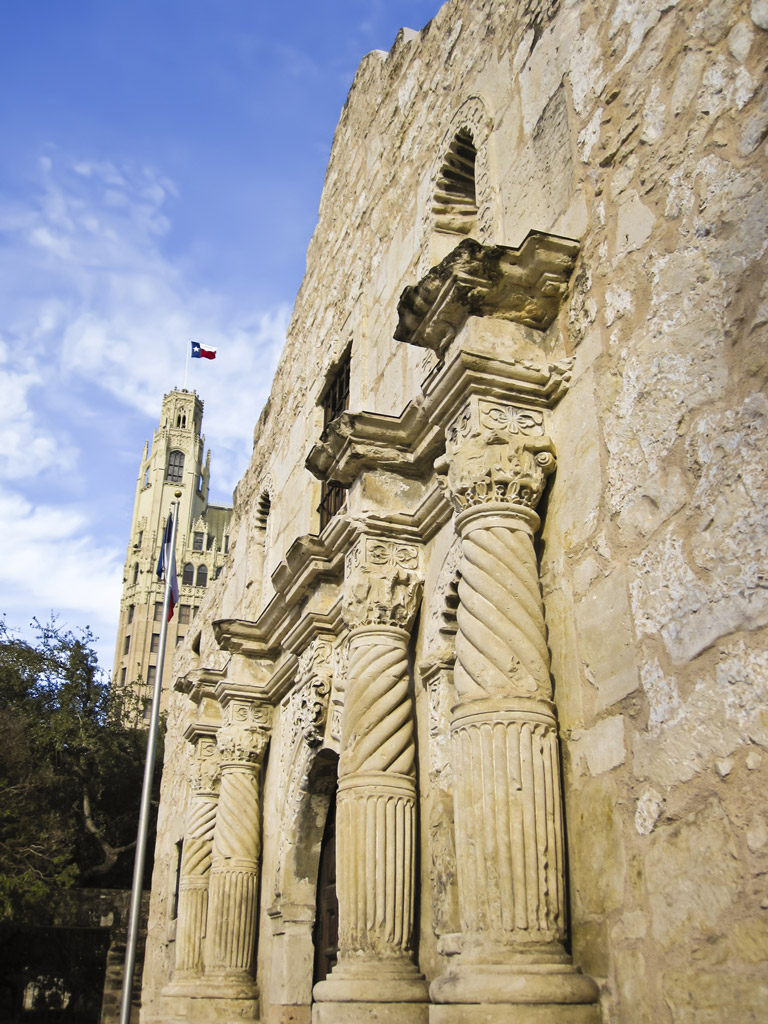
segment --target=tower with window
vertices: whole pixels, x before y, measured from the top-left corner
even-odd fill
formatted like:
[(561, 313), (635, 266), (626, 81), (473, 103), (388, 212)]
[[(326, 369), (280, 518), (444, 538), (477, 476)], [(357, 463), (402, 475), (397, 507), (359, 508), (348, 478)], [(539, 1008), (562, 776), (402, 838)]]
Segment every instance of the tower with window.
[(163, 587), (155, 573), (164, 525), (176, 491), (181, 491), (176, 557), (180, 591), (180, 605), (169, 624), (164, 677), (170, 686), (170, 664), (175, 648), (193, 628), (195, 612), (226, 561), (231, 506), (209, 503), (210, 451), (205, 454), (205, 438), (201, 432), (204, 403), (195, 392), (177, 389), (164, 395), (159, 422), (150, 445), (146, 442), (140, 459), (123, 581), (123, 589), (112, 679), (121, 685), (129, 687), (139, 719), (148, 708), (156, 672), (162, 615)]

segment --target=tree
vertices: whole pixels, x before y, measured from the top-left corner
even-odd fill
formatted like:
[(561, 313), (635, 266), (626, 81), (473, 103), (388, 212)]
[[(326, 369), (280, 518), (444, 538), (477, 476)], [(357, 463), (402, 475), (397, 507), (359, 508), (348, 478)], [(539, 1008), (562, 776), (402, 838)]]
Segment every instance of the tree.
[(15, 637), (0, 619), (0, 734), (4, 741), (0, 749), (0, 918), (27, 919), (63, 890), (77, 884), (104, 887), (130, 886), (147, 733), (136, 727), (139, 719), (126, 694), (113, 689), (99, 668), (93, 648), (94, 636), (86, 629), (76, 633), (36, 622), (37, 641), (33, 643)]

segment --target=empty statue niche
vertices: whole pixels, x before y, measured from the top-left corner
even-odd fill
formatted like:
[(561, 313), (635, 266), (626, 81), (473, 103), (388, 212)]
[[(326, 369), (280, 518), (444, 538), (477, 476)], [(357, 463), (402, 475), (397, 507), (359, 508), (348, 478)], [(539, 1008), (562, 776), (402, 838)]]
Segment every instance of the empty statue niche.
[(328, 797), (328, 806), (318, 861), (315, 923), (313, 931), (314, 956), (313, 985), (325, 979), (336, 963), (338, 951), (338, 902), (336, 888), (336, 797), (338, 758), (331, 751), (322, 751), (315, 761), (308, 782), (308, 789), (314, 794)]

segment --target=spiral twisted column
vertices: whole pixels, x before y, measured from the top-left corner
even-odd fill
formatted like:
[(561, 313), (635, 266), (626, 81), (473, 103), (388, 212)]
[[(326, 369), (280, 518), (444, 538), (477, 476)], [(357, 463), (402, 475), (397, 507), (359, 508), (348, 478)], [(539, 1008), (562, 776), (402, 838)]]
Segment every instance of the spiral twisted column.
[(268, 742), (267, 711), (246, 701), (233, 701), (226, 706), (228, 721), (219, 731), (217, 741), (220, 757), (220, 793), (212, 844), (205, 952), (205, 981), (218, 992), (233, 997), (255, 998), (256, 993), (253, 973), (257, 911), (257, 891), (261, 844), (260, 827), (259, 779), (261, 763)]
[[(339, 904), (339, 958), (330, 976), (315, 987), (315, 1000), (326, 1005), (314, 1016), (322, 1021), (335, 1019), (330, 1003), (411, 1004), (426, 1002), (426, 986), (412, 959), (416, 816), (415, 751), (408, 659), (410, 628), (419, 602), (421, 581), (419, 548), (389, 539), (361, 536), (346, 560), (344, 616), (351, 629), (348, 640), (348, 673), (342, 728), (337, 805), (337, 889)], [(410, 1010), (398, 1009), (398, 1020), (410, 1020)]]
[[(458, 596), (455, 679), (457, 702), (452, 711), (451, 733), (457, 865), (461, 934), (443, 937), (443, 950), (452, 955), (448, 972), (431, 984), (431, 997), (438, 1004), (527, 1004), (530, 1020), (593, 1021), (598, 990), (593, 981), (575, 970), (562, 944), (566, 936), (564, 835), (560, 786), (560, 757), (534, 537), (540, 523), (535, 507), (556, 464), (551, 441), (543, 433), (543, 414), (474, 397), (448, 431), (445, 487), (457, 511), (456, 526), (462, 544)], [(435, 1023), (465, 1020), (446, 1009), (435, 1013)], [(500, 1007), (486, 1019), (496, 1022), (510, 1012)]]

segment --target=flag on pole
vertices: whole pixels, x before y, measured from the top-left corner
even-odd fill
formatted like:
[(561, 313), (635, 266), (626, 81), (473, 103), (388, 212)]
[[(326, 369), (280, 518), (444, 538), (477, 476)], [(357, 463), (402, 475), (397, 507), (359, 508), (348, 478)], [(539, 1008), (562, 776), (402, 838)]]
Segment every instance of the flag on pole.
[(173, 516), (169, 514), (165, 528), (156, 572), (159, 580), (170, 577), (170, 592), (168, 612), (168, 621), (171, 620), (175, 606), (179, 599), (179, 593), (175, 554), (172, 544), (172, 538)]
[(190, 341), (191, 347), (191, 357), (196, 358), (215, 359), (217, 350), (215, 347), (204, 346), (199, 343), (194, 341)]

